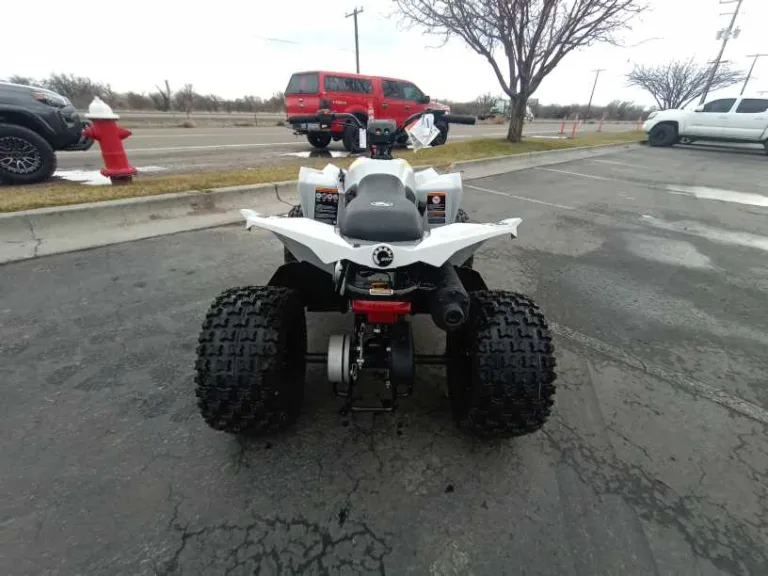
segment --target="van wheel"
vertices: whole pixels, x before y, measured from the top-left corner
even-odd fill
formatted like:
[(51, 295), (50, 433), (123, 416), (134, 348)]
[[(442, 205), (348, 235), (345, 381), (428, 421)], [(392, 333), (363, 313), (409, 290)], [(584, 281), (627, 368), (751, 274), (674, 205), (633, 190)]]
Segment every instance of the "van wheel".
[(48, 180), (55, 171), (57, 163), (55, 152), (49, 143), (34, 131), (21, 126), (6, 124), (0, 124), (0, 181), (11, 185), (31, 184)]
[(326, 148), (330, 144), (332, 137), (330, 133), (320, 132), (312, 132), (307, 135), (308, 142), (315, 148), (322, 149)]
[(649, 135), (648, 141), (651, 146), (658, 147), (666, 147), (674, 145), (679, 140), (676, 125), (669, 123), (662, 123), (664, 124), (659, 124), (652, 129)]

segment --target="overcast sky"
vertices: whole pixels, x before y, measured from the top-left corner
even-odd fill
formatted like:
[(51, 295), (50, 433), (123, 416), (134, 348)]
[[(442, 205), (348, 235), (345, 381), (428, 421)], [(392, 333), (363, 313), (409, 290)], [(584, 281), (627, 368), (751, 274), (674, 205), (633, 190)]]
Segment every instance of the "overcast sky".
[[(18, 58), (11, 49), (0, 61), (0, 78), (15, 74), (41, 78), (52, 72), (69, 72), (110, 83), (116, 90), (150, 91), (167, 77), (173, 88), (191, 82), (198, 92), (233, 97), (249, 94), (264, 96), (284, 89), (292, 72), (309, 68), (354, 72), (354, 39), (352, 19), (343, 18), (355, 5), (355, 0), (284, 0), (222, 0), (206, 3), (204, 9), (192, 8), (191, 1), (165, 0), (133, 0), (118, 4), (102, 0), (77, 0), (63, 5), (60, 0), (36, 0), (34, 28), (9, 22), (29, 22), (29, 4), (8, 1), (3, 7), (3, 46), (18, 48)], [(653, 9), (635, 22), (633, 30), (625, 35), (625, 44), (631, 47), (596, 46), (568, 55), (534, 95), (545, 103), (587, 102), (596, 68), (604, 68), (595, 97), (597, 105), (621, 98), (649, 105), (654, 101), (640, 90), (626, 87), (624, 76), (635, 62), (647, 64), (692, 56), (703, 62), (714, 59), (719, 47), (715, 32), (725, 27), (734, 5), (720, 5), (719, 0), (648, 0)], [(360, 16), (361, 72), (411, 79), (435, 99), (470, 100), (487, 91), (503, 94), (489, 65), (457, 40), (435, 50), (439, 40), (416, 31), (404, 31), (387, 15), (393, 8), (391, 0), (356, 0), (365, 10)], [(768, 21), (767, 0), (744, 0), (738, 22), (742, 36), (730, 42), (724, 58), (745, 69), (751, 64), (745, 55), (768, 50), (764, 24)], [(768, 90), (768, 57), (759, 62), (749, 91)], [(73, 13), (80, 26), (72, 28)]]

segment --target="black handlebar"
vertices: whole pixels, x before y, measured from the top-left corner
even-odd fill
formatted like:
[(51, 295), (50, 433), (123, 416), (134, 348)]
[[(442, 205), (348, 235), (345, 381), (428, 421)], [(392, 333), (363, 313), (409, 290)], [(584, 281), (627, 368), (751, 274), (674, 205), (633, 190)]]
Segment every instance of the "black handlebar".
[(476, 122), (476, 118), (471, 116), (463, 116), (449, 115), (447, 114), (443, 117), (446, 122), (454, 124), (474, 125)]

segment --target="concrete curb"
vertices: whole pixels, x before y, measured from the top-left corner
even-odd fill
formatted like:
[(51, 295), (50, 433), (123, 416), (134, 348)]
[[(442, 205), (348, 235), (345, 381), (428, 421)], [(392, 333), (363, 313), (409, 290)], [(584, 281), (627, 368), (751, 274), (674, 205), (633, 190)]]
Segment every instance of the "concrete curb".
[(54, 207), (0, 214), (0, 263), (4, 263), (187, 231), (225, 225), (243, 221), (239, 209), (249, 207), (266, 214), (286, 213), (297, 200), (294, 182), (280, 182), (260, 185), (237, 186), (203, 191), (194, 191), (59, 207)]
[[(240, 209), (250, 207), (264, 214), (285, 214), (297, 202), (296, 181), (250, 185), (83, 204), (0, 214), (0, 264), (4, 263), (193, 230), (220, 226), (241, 222)], [(450, 170), (461, 172), (465, 180), (481, 178), (541, 166), (595, 157), (630, 149), (637, 144), (619, 144), (530, 153), (452, 163)]]
[(635, 143), (623, 143), (595, 146), (581, 147), (559, 150), (533, 152), (509, 156), (503, 156), (451, 163), (449, 170), (461, 173), (463, 179), (468, 180), (482, 178), (537, 167), (597, 157), (631, 149), (639, 145)]

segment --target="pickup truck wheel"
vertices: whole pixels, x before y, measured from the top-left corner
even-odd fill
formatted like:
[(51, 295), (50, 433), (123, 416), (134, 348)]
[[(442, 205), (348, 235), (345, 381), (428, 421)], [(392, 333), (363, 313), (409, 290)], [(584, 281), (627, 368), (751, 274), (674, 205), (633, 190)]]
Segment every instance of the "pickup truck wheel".
[(322, 149), (326, 148), (330, 144), (332, 137), (330, 133), (318, 132), (312, 132), (307, 135), (308, 142), (315, 148)]
[(652, 130), (649, 135), (648, 141), (651, 146), (660, 147), (666, 147), (674, 145), (678, 140), (678, 134), (677, 129), (673, 124), (666, 123), (655, 126)]
[(433, 140), (431, 144), (434, 148), (436, 146), (441, 146), (447, 143), (448, 135), (448, 125), (444, 123), (438, 123), (434, 126), (436, 126), (440, 132), (438, 136)]
[(0, 124), (0, 181), (9, 184), (31, 184), (48, 180), (56, 169), (57, 160), (54, 150), (46, 140), (33, 131), (21, 126), (6, 124)]

